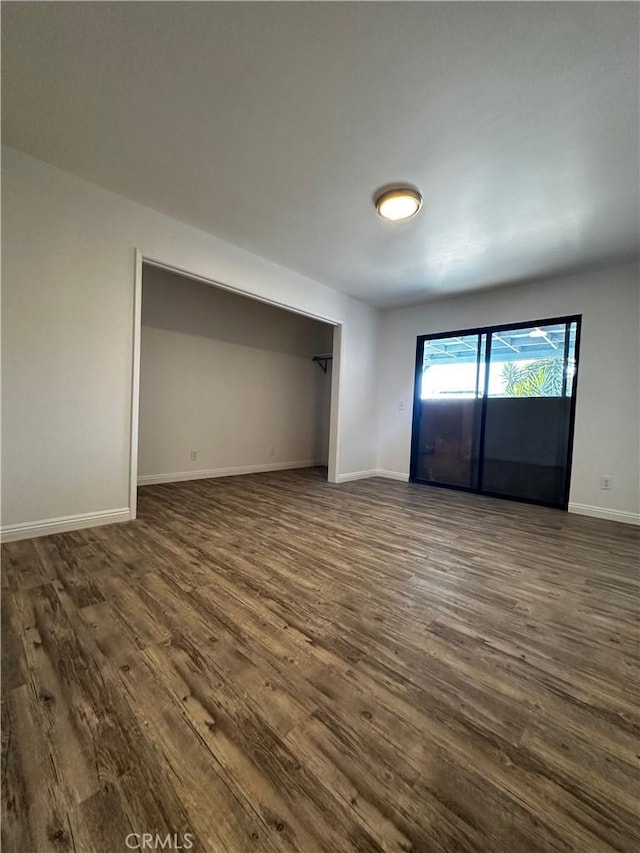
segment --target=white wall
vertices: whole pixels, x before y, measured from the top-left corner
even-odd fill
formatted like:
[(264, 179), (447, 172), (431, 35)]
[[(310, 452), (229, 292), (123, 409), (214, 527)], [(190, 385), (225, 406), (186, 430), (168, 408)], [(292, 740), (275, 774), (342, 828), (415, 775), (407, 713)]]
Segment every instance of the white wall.
[(342, 324), (337, 420), (332, 429), (337, 432), (337, 476), (375, 467), (376, 440), (374, 422), (376, 311), (329, 288), (12, 149), (3, 146), (2, 175), (3, 370), (2, 513), (5, 538), (85, 523), (94, 523), (101, 518), (125, 517), (129, 502), (134, 253), (137, 246), (143, 255), (292, 309)]
[[(136, 246), (148, 257), (300, 312), (339, 323), (332, 394), (339, 406), (331, 425), (337, 446), (336, 480), (381, 469), (403, 477), (408, 472), (415, 337), (421, 333), (564, 314), (584, 313), (571, 503), (616, 513), (638, 514), (638, 267), (630, 266), (431, 303), (380, 315), (370, 308), (331, 289), (14, 150), (3, 147), (2, 291), (2, 485), (3, 537), (15, 537), (127, 517), (129, 502), (134, 253)], [(614, 476), (614, 490), (605, 493), (598, 488), (601, 472)]]
[[(330, 378), (312, 360), (313, 355), (332, 351), (332, 326), (152, 267), (145, 266), (143, 276), (138, 474), (141, 482), (163, 481), (238, 471), (319, 464), (327, 459), (330, 398)], [(198, 450), (198, 461), (190, 460), (190, 449)]]
[[(378, 393), (379, 467), (407, 476), (409, 465), (416, 339), (417, 335), (575, 314), (583, 314), (570, 508), (620, 520), (637, 520), (639, 511), (640, 427), (639, 272), (638, 265), (625, 265), (570, 277), (503, 288), (382, 313), (380, 325), (378, 356)], [(610, 491), (600, 490), (601, 474), (612, 475), (615, 487)], [(399, 409), (401, 400), (406, 408)]]

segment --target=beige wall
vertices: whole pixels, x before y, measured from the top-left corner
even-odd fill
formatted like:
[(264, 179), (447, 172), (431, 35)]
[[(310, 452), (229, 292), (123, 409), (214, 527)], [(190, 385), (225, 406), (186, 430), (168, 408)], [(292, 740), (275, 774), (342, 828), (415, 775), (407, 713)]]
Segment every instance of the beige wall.
[[(378, 466), (402, 476), (408, 475), (411, 437), (412, 401), (417, 335), (576, 314), (583, 314), (570, 509), (628, 521), (639, 520), (640, 418), (640, 338), (639, 271), (637, 263), (604, 269), (579, 275), (503, 288), (386, 312), (381, 317), (378, 353)], [(611, 475), (615, 482), (612, 491), (601, 491), (600, 482), (602, 474)]]
[[(229, 469), (240, 471), (325, 463), (327, 459), (331, 377), (312, 362), (312, 355), (332, 350), (333, 327), (284, 310), (145, 265), (143, 276), (138, 477), (145, 482), (228, 473)], [(198, 461), (189, 459), (192, 448), (198, 451)]]

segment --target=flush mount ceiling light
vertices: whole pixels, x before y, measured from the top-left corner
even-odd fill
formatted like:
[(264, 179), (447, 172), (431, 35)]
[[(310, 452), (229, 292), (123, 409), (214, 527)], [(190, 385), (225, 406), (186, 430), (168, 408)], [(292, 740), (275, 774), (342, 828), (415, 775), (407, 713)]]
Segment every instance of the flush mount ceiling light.
[(392, 189), (388, 189), (377, 196), (375, 200), (375, 204), (378, 214), (384, 219), (392, 221), (399, 221), (408, 219), (417, 214), (422, 205), (422, 197), (418, 190), (408, 187), (397, 187)]

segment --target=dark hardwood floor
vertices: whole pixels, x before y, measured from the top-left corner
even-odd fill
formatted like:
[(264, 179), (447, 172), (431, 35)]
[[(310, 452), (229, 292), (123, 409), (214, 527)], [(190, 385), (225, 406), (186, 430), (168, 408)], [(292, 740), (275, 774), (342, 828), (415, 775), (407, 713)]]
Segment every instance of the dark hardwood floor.
[(124, 851), (141, 847), (143, 832), (153, 835), (154, 849), (189, 849), (214, 853), (348, 851), (509, 851), (639, 851), (638, 529), (530, 506), (382, 480), (329, 486), (318, 469), (143, 487), (135, 522), (3, 545), (3, 850), (7, 853), (56, 851)]

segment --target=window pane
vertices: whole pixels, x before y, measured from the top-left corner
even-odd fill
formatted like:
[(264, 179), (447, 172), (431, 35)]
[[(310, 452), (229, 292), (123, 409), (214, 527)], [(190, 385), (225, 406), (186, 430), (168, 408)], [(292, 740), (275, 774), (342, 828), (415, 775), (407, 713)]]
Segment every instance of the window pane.
[(432, 339), (424, 342), (421, 391), (421, 399), (468, 398), (475, 398), (477, 394), (478, 355), (479, 335)]
[[(488, 397), (559, 397), (566, 393), (565, 372), (565, 340), (567, 333), (566, 323), (546, 326), (536, 326), (523, 329), (496, 331), (491, 334), (491, 350), (488, 387)], [(575, 340), (575, 324), (571, 324), (574, 328), (574, 344)]]

